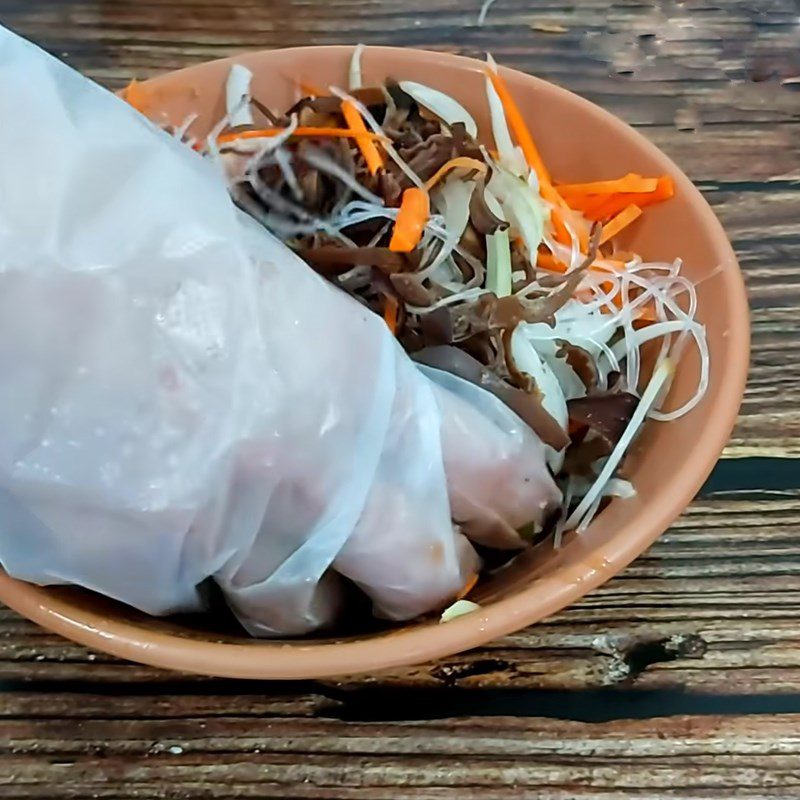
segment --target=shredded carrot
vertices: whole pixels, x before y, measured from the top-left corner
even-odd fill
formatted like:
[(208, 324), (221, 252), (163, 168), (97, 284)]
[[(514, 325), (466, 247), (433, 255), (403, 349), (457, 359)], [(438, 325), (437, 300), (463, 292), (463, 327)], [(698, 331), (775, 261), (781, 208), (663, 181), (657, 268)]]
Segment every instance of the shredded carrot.
[[(614, 306), (618, 309), (622, 309), (623, 305), (623, 295), (621, 291), (617, 290), (611, 297), (611, 301)], [(608, 292), (614, 288), (613, 282), (609, 281), (608, 282), (604, 282), (603, 286), (604, 290)]]
[(479, 579), (478, 573), (473, 573), (468, 579), (464, 586), (456, 597), (456, 600), (460, 600), (466, 597), (473, 590), (477, 583)]
[(540, 185), (551, 185), (550, 176), (544, 164), (518, 107), (509, 89), (500, 75), (491, 69), (487, 69), (486, 72), (501, 102), (511, 129), (524, 154), (526, 161), (538, 176)]
[[(568, 271), (568, 266), (557, 259), (553, 254), (548, 251), (539, 251), (537, 254), (536, 266), (546, 270), (563, 274)], [(591, 266), (591, 270), (595, 272), (611, 273), (618, 272), (624, 268), (624, 262), (612, 259), (602, 259), (604, 260), (594, 262)]]
[[(364, 140), (371, 142), (382, 139), (380, 135), (371, 133), (367, 131), (359, 132), (343, 128), (319, 127), (299, 127), (293, 131), (292, 136), (316, 137), (353, 138), (359, 141)], [(225, 144), (239, 140), (244, 140), (258, 138), (266, 138), (278, 135), (285, 131), (281, 128), (264, 128), (232, 132), (220, 135), (217, 140), (219, 144)]]
[(626, 262), (622, 260), (616, 259), (602, 258), (604, 259), (595, 261), (591, 268), (594, 270), (612, 273), (616, 273), (622, 271), (624, 271)]
[(609, 219), (632, 204), (642, 208), (670, 199), (674, 194), (674, 183), (671, 177), (663, 176), (658, 179), (656, 190), (646, 193), (628, 193), (616, 194), (602, 198), (591, 198), (592, 202), (582, 206), (581, 210), (587, 218), (594, 220)]
[(540, 252), (537, 255), (536, 266), (546, 270), (561, 273), (567, 272), (568, 268), (564, 263), (558, 260), (549, 252)]
[(610, 200), (623, 195), (597, 195), (593, 196), (588, 196), (584, 198), (570, 198), (570, 204), (573, 209), (580, 211), (583, 215), (589, 219), (595, 220), (597, 211), (604, 207)]
[[(383, 165), (383, 158), (373, 140), (359, 137), (356, 141), (366, 161), (370, 174), (375, 175)], [(350, 130), (358, 134), (367, 134), (368, 130), (359, 110), (351, 101), (344, 100), (341, 106), (343, 115)]]
[(384, 319), (392, 334), (394, 335), (397, 329), (398, 313), (398, 302), (392, 295), (386, 296), (386, 301), (384, 311)]
[(639, 322), (642, 327), (653, 323), (657, 321), (655, 310), (655, 304), (651, 301), (642, 308), (634, 322)]
[(145, 88), (143, 84), (135, 79), (132, 79), (124, 91), (124, 98), (128, 104), (141, 113), (145, 113), (151, 102), (150, 94)]
[[(510, 127), (521, 149), (528, 165), (537, 174), (541, 196), (555, 208), (551, 215), (556, 240), (566, 246), (571, 246), (571, 237), (561, 210), (569, 209), (567, 202), (553, 186), (550, 175), (539, 153), (532, 136), (510, 91), (499, 74), (491, 70), (486, 72), (500, 100)], [(577, 231), (581, 249), (585, 252), (588, 247), (588, 231)]]
[(448, 161), (438, 169), (434, 175), (425, 183), (425, 188), (429, 191), (448, 173), (454, 169), (460, 168), (471, 170), (476, 170), (484, 175), (487, 171), (487, 166), (485, 163), (473, 158), (461, 156), (452, 159)]
[(554, 209), (551, 214), (551, 219), (554, 230), (554, 238), (560, 243), (566, 246), (571, 246), (572, 240), (563, 217), (559, 210)]
[(557, 186), (557, 191), (568, 200), (572, 196), (579, 196), (624, 193), (649, 193), (655, 191), (658, 185), (658, 178), (646, 178), (634, 173), (630, 173), (625, 176), (617, 179), (578, 184), (568, 184)]
[(430, 199), (427, 191), (413, 187), (403, 191), (401, 205), (395, 223), (389, 249), (394, 252), (410, 252), (416, 247), (420, 240), (426, 223), (430, 215)]
[(315, 97), (324, 97), (327, 93), (316, 85), (303, 80), (298, 80), (298, 85), (302, 91), (308, 96)]
[(499, 97), (512, 132), (521, 148), (527, 164), (537, 175), (542, 197), (556, 207), (566, 208), (567, 204), (558, 192), (553, 188), (550, 175), (537, 149), (532, 136), (512, 95), (504, 81), (499, 74), (491, 70), (485, 71)]
[(600, 242), (601, 245), (613, 238), (634, 221), (642, 214), (641, 208), (635, 205), (630, 205), (614, 217), (608, 224), (603, 227)]
[(588, 429), (588, 426), (583, 423), (568, 419), (568, 435), (572, 437), (581, 432)]

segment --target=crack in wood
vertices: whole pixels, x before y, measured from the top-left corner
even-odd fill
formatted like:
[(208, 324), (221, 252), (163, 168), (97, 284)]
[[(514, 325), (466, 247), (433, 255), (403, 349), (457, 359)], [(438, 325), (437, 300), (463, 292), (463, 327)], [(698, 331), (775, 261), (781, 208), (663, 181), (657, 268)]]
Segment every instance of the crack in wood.
[(466, 663), (452, 663), (446, 662), (436, 666), (431, 671), (432, 676), (439, 680), (446, 686), (456, 686), (460, 680), (471, 677), (484, 675), (496, 672), (502, 672), (512, 678), (516, 670), (510, 662), (499, 659), (478, 659), (478, 660)]
[(648, 637), (621, 637), (605, 634), (597, 637), (591, 642), (595, 650), (611, 657), (609, 663), (604, 666), (604, 685), (611, 686), (621, 684), (632, 684), (650, 667), (656, 664), (672, 662), (681, 659), (701, 659), (707, 651), (708, 645), (701, 635), (691, 633), (678, 633), (665, 637), (656, 638)]

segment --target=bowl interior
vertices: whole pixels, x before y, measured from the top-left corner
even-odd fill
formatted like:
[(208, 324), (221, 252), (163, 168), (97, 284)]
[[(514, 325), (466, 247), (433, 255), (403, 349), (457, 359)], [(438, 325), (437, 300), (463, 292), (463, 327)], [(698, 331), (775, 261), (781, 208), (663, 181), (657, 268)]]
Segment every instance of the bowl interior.
[[(708, 395), (693, 412), (673, 423), (647, 425), (625, 467), (639, 494), (635, 499), (613, 502), (581, 537), (573, 537), (556, 552), (550, 545), (541, 546), (480, 589), (481, 610), (443, 626), (434, 621), (335, 639), (260, 643), (237, 633), (235, 627), (207, 620), (157, 620), (77, 589), (33, 587), (0, 575), (0, 599), (40, 623), (74, 639), (146, 663), (224, 676), (270, 678), (322, 677), (420, 661), (466, 649), (548, 616), (604, 581), (643, 551), (685, 507), (707, 476), (729, 434), (739, 406), (748, 364), (749, 324), (742, 279), (734, 255), (717, 220), (701, 196), (674, 164), (641, 136), (608, 113), (562, 89), (520, 73), (503, 72), (525, 116), (544, 159), (556, 181), (587, 181), (614, 177), (632, 171), (647, 174), (671, 173), (676, 182), (676, 198), (649, 210), (629, 230), (622, 244), (652, 260), (684, 259), (684, 274), (698, 284), (699, 320), (706, 325), (712, 366)], [(492, 141), (480, 63), (449, 55), (388, 48), (368, 48), (362, 58), (366, 85), (388, 78), (416, 80), (450, 93), (474, 114), (484, 141)], [(253, 94), (266, 104), (282, 111), (298, 98), (299, 84), (346, 86), (351, 47), (318, 47), (248, 54), (236, 60), (254, 71)], [(193, 111), (201, 115), (190, 132), (200, 137), (224, 114), (224, 87), (230, 60), (202, 65), (155, 79), (152, 113), (178, 125)], [(681, 404), (694, 392), (700, 361), (693, 350), (682, 361), (668, 404)]]

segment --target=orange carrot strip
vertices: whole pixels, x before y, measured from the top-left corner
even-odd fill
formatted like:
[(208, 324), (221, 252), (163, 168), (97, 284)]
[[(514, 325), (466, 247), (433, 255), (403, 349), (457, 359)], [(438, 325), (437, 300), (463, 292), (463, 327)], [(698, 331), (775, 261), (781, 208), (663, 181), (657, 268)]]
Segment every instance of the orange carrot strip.
[(597, 221), (601, 221), (610, 219), (622, 211), (631, 204), (631, 198), (635, 198), (639, 195), (624, 194), (604, 198), (603, 202), (590, 209), (583, 212), (587, 218)]
[(622, 178), (578, 184), (568, 184), (556, 186), (557, 191), (568, 200), (571, 195), (583, 196), (590, 195), (626, 193), (649, 193), (657, 190), (658, 178), (646, 178), (634, 173), (629, 173)]
[[(356, 141), (367, 164), (370, 174), (375, 175), (379, 169), (383, 167), (383, 159), (374, 141), (364, 138), (358, 138)], [(359, 110), (351, 101), (343, 100), (341, 107), (344, 118), (349, 128), (354, 132), (358, 134), (367, 134), (368, 130)]]
[(485, 163), (473, 158), (461, 156), (452, 159), (448, 161), (438, 169), (434, 175), (425, 183), (425, 188), (429, 191), (449, 172), (454, 169), (460, 168), (480, 171), (482, 174), (487, 172), (487, 166)]
[(613, 218), (608, 224), (603, 227), (599, 243), (602, 245), (617, 235), (626, 227), (639, 217), (642, 213), (642, 209), (635, 205), (629, 205), (628, 207)]
[(538, 252), (537, 257), (536, 266), (554, 272), (563, 273), (567, 272), (568, 268), (564, 263), (558, 260), (549, 252)]
[(456, 600), (460, 600), (466, 597), (470, 593), (477, 583), (479, 579), (478, 573), (473, 573), (468, 579), (466, 583), (459, 593), (456, 597)]
[(386, 298), (386, 302), (384, 310), (384, 319), (386, 323), (393, 335), (396, 334), (398, 317), (398, 302), (393, 296), (389, 295)]
[(559, 193), (553, 188), (550, 175), (537, 149), (532, 136), (510, 91), (500, 75), (491, 70), (485, 70), (500, 100), (510, 127), (522, 151), (528, 165), (538, 176), (541, 196), (555, 206), (565, 208), (566, 203)]
[(636, 320), (649, 324), (654, 323), (657, 319), (655, 311), (655, 307), (653, 302), (649, 302), (641, 309)]
[(576, 223), (578, 240), (581, 253), (588, 253), (589, 249), (589, 242), (590, 230), (584, 223)]
[(556, 241), (568, 247), (571, 246), (572, 239), (568, 230), (563, 217), (560, 211), (555, 208), (551, 213), (551, 219), (554, 230), (554, 236)]
[(298, 85), (302, 92), (304, 92), (307, 96), (316, 97), (323, 97), (327, 95), (326, 91), (313, 84), (303, 80), (298, 80)]
[(588, 218), (594, 218), (595, 212), (603, 207), (611, 200), (624, 195), (593, 195), (580, 198), (576, 197), (569, 200), (570, 206), (574, 209), (579, 211)]
[(629, 205), (633, 204), (643, 208), (671, 198), (674, 194), (674, 182), (670, 176), (662, 176), (658, 181), (658, 185), (655, 191), (643, 194), (639, 193), (627, 193), (610, 196), (601, 203), (590, 208), (584, 208), (583, 213), (589, 218), (595, 220), (607, 219), (617, 214)]
[(427, 192), (415, 187), (404, 190), (398, 215), (395, 222), (389, 248), (392, 252), (410, 252), (416, 247), (420, 240), (426, 223), (430, 215), (430, 199)]
[(487, 69), (486, 72), (501, 102), (511, 129), (524, 154), (526, 161), (538, 176), (541, 185), (551, 185), (550, 176), (544, 164), (518, 107), (504, 80), (495, 71)]
[[(357, 132), (350, 129), (322, 127), (298, 127), (291, 135), (295, 137), (303, 136), (308, 137), (316, 137), (353, 138), (357, 140), (365, 139), (371, 142), (382, 139), (380, 135), (367, 132)], [(285, 129), (279, 128), (265, 128), (232, 132), (220, 135), (217, 140), (219, 144), (225, 144), (239, 140), (244, 140), (258, 138), (267, 138), (283, 133)]]
[[(563, 274), (568, 271), (568, 267), (562, 262), (556, 259), (554, 255), (548, 251), (538, 251), (537, 256), (536, 267)], [(610, 273), (618, 272), (624, 268), (625, 262), (613, 259), (602, 259), (604, 260), (594, 262), (591, 266), (591, 270), (595, 272)]]
[(132, 79), (124, 91), (124, 98), (128, 104), (141, 113), (145, 113), (151, 101), (150, 93), (144, 87), (144, 85), (135, 79)]

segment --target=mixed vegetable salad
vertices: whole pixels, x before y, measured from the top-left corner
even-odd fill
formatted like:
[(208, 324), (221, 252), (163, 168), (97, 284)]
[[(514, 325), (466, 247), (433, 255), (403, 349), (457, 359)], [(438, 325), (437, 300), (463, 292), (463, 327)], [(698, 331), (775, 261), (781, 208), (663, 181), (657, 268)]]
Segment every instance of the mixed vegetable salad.
[[(550, 174), (509, 88), (490, 57), (483, 74), (491, 121), (491, 140), (480, 141), (475, 119), (458, 101), (433, 87), (402, 80), (363, 86), (360, 46), (352, 57), (348, 89), (302, 86), (298, 102), (284, 111), (274, 111), (251, 94), (251, 72), (236, 64), (227, 81), (227, 114), (203, 141), (190, 138), (192, 118), (172, 133), (221, 165), (235, 202), (305, 259), (311, 267), (380, 316), (412, 358), (483, 386), (512, 408), (546, 443), (548, 464), (563, 491), (563, 507), (548, 527), (558, 545), (565, 531), (583, 531), (611, 497), (630, 497), (636, 489), (618, 473), (625, 455), (645, 419), (669, 421), (689, 412), (702, 398), (708, 386), (709, 358), (704, 327), (695, 319), (697, 299), (694, 285), (681, 274), (681, 262), (648, 262), (617, 245), (617, 237), (653, 205), (669, 200), (675, 191), (671, 177), (633, 175), (583, 183), (559, 184)], [(680, 407), (667, 412), (660, 409), (686, 345), (698, 348), (701, 367), (695, 394)], [(146, 112), (146, 88), (134, 82), (127, 90), (127, 101)], [(654, 367), (642, 356), (645, 345), (655, 350)]]

